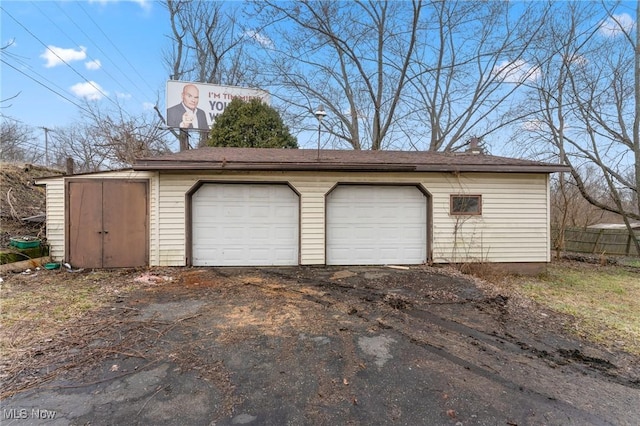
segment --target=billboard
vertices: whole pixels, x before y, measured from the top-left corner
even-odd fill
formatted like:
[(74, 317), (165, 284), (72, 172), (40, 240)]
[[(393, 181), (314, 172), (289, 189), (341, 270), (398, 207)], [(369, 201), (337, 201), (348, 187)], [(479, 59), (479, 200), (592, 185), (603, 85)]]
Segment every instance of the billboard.
[(247, 88), (170, 80), (167, 82), (166, 97), (167, 112), (166, 116), (168, 127), (191, 129), (208, 130), (214, 122), (216, 116), (223, 112), (232, 99), (237, 98), (247, 101), (253, 99), (259, 99), (268, 105), (270, 101), (269, 92), (259, 89)]

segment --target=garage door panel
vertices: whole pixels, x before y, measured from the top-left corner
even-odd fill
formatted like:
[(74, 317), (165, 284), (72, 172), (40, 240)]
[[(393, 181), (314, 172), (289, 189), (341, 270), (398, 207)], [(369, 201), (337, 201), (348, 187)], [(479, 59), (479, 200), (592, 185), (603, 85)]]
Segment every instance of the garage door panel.
[(273, 214), (274, 214), (276, 218), (281, 218), (282, 222), (284, 223), (288, 223), (288, 219), (292, 219), (297, 216), (296, 212), (291, 210), (288, 206), (274, 206), (274, 210)]
[(248, 216), (252, 218), (259, 218), (268, 217), (270, 214), (270, 210), (268, 206), (255, 206), (250, 209), (248, 213), (249, 213)]
[[(223, 210), (223, 214), (222, 217), (229, 218), (239, 218), (245, 216), (246, 214), (243, 207), (239, 205), (237, 206), (229, 206)], [(214, 209), (215, 204), (209, 207), (210, 209)]]
[(425, 214), (424, 208), (407, 206), (404, 210), (404, 217), (405, 219), (416, 220), (422, 220), (424, 217), (424, 212)]
[(405, 250), (405, 252), (406, 256), (410, 258), (414, 258), (422, 255), (422, 250), (414, 248), (414, 249), (409, 248)]
[(270, 250), (266, 249), (252, 248), (247, 251), (250, 253), (250, 257), (259, 263), (264, 262), (268, 262), (270, 257)]
[(327, 197), (327, 264), (385, 264), (390, 263), (417, 264), (426, 262), (427, 230), (427, 208), (426, 197), (416, 186), (339, 185)]
[(255, 184), (205, 184), (192, 196), (193, 214), (192, 263), (197, 266), (243, 266), (298, 265), (299, 205), (298, 196), (287, 185)]
[[(382, 239), (389, 239), (389, 240), (393, 239), (398, 235), (398, 231), (395, 229), (379, 229), (379, 237)], [(407, 236), (405, 232), (403, 232), (401, 236), (407, 237), (405, 236)]]

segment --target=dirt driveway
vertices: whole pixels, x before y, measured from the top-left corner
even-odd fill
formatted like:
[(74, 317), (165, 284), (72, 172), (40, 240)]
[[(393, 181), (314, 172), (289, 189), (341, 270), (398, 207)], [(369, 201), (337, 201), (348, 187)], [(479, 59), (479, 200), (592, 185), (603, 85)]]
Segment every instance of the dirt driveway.
[(153, 270), (150, 276), (138, 271), (114, 274), (114, 279), (138, 282), (132, 291), (113, 298), (111, 305), (85, 316), (29, 355), (31, 363), (17, 375), (3, 380), (2, 425), (55, 424), (233, 425), (381, 424), (432, 425), (640, 425), (640, 360), (625, 353), (613, 353), (576, 339), (563, 331), (571, 321), (451, 271), (423, 266), (404, 270), (379, 267), (320, 268), (300, 267), (295, 268), (188, 268)]

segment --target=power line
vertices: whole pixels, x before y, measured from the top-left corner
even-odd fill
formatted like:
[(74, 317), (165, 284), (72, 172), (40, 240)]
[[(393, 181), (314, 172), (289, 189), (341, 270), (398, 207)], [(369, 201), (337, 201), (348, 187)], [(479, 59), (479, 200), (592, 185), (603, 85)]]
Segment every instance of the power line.
[(57, 95), (66, 100), (87, 113), (91, 114), (91, 111), (88, 110), (62, 94), (56, 91), (29, 75), (25, 73), (21, 70), (8, 63), (2, 59), (0, 59), (0, 63), (1, 62), (27, 77), (43, 87)]
[(21, 120), (20, 120), (4, 114), (3, 115), (0, 111), (0, 118), (13, 121), (24, 125), (29, 125)]
[(102, 34), (105, 38), (131, 68), (138, 76), (140, 80), (144, 82), (151, 91), (152, 93), (156, 91), (149, 85), (147, 81), (138, 71), (136, 67), (134, 67), (124, 54), (120, 50), (113, 42), (104, 32), (100, 26), (95, 22), (91, 16), (86, 10), (82, 4), (83, 3), (78, 3), (81, 9), (89, 19)]
[(35, 74), (36, 76), (40, 77), (40, 79), (45, 81), (51, 85), (52, 86), (63, 92), (67, 92), (65, 91), (67, 90), (61, 87), (56, 83), (50, 80), (46, 77), (34, 70), (28, 63), (21, 59), (20, 58), (19, 60), (17, 56), (13, 58), (17, 63), (23, 67), (28, 69), (29, 70), (31, 74)]
[(54, 54), (57, 58), (71, 69), (75, 73), (86, 82), (99, 92), (107, 99), (119, 108), (119, 105), (98, 87), (93, 83), (87, 79), (61, 57), (47, 45), (41, 40), (32, 32), (2, 7), (0, 5), (0, 10), (4, 11), (8, 16), (26, 31), (39, 42), (48, 50)]
[[(115, 68), (136, 88), (140, 94), (142, 91), (138, 85), (130, 78), (128, 74), (123, 71), (114, 60), (112, 60), (108, 54), (101, 48), (99, 44), (93, 44)], [(46, 14), (32, 1), (35, 7), (63, 34), (74, 44), (80, 45), (71, 37)], [(75, 26), (86, 38), (90, 40), (92, 39), (67, 13), (60, 5), (59, 3), (55, 3), (58, 8)], [(103, 66), (101, 70), (122, 88), (125, 93), (127, 90), (122, 84), (120, 79), (117, 79), (113, 76)], [(143, 103), (141, 99), (136, 96), (134, 96), (138, 102)], [(87, 55), (91, 60), (95, 61), (95, 59), (88, 54)], [(93, 23), (99, 28), (97, 24)]]
[(24, 146), (29, 147), (27, 148), (37, 153), (42, 154), (44, 153), (44, 150), (42, 146), (36, 143), (27, 141), (23, 141), (16, 144), (17, 146), (22, 148)]

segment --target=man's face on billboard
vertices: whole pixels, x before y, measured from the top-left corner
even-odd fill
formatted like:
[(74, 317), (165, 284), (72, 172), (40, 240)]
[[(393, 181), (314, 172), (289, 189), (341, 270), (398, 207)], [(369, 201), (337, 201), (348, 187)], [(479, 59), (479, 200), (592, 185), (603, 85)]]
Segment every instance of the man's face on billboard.
[(199, 92), (196, 87), (192, 85), (188, 85), (183, 89), (182, 98), (184, 105), (193, 110), (196, 110), (199, 100)]

